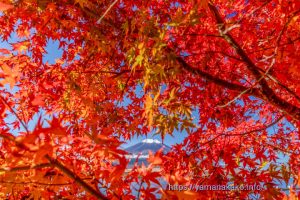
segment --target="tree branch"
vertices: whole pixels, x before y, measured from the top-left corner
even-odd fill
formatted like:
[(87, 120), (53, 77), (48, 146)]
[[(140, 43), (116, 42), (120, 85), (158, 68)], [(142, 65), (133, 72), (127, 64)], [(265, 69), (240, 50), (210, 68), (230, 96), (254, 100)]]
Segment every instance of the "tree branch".
[(60, 186), (71, 185), (74, 184), (70, 182), (64, 183), (47, 183), (39, 182), (31, 181), (21, 182), (5, 181), (0, 181), (1, 184), (5, 184), (22, 185), (34, 184), (38, 185), (51, 186)]
[[(254, 62), (251, 60), (243, 49), (238, 43), (232, 36), (230, 33), (226, 32), (225, 25), (225, 24), (219, 12), (215, 6), (211, 3), (209, 3), (209, 7), (214, 16), (216, 20), (220, 36), (221, 36), (227, 41), (230, 46), (234, 48), (236, 52), (241, 58), (247, 66), (250, 72), (253, 74), (257, 81), (261, 78), (261, 74)], [(263, 99), (268, 101), (268, 102), (281, 109), (281, 110), (295, 119), (299, 121), (300, 119), (300, 108), (297, 107), (287, 102), (276, 95), (274, 91), (270, 88), (265, 78), (261, 79), (263, 80), (260, 80), (261, 91), (263, 95)]]
[(53, 158), (52, 158), (48, 155), (45, 156), (45, 157), (52, 165), (56, 167), (60, 170), (70, 178), (74, 180), (75, 182), (81, 186), (88, 192), (95, 197), (100, 200), (108, 200), (108, 198), (106, 197), (98, 191), (84, 181), (77, 175), (69, 169), (62, 164), (57, 160)]
[(186, 70), (192, 73), (192, 74), (196, 74), (199, 75), (205, 79), (214, 83), (218, 85), (222, 86), (231, 90), (242, 92), (246, 90), (245, 94), (253, 95), (254, 96), (263, 99), (263, 97), (261, 93), (258, 89), (254, 88), (252, 88), (252, 89), (242, 85), (229, 82), (229, 81), (219, 78), (201, 70), (202, 69), (195, 68), (189, 64), (182, 58), (178, 56), (177, 55), (176, 59), (179, 64)]
[(200, 144), (203, 146), (210, 143), (211, 142), (222, 136), (228, 137), (237, 136), (243, 136), (257, 132), (259, 132), (271, 127), (278, 123), (281, 119), (283, 119), (284, 116), (280, 116), (278, 119), (264, 127), (249, 131), (243, 133), (233, 134), (229, 134), (225, 133), (219, 134), (213, 138), (203, 143)]
[(254, 83), (251, 87), (246, 90), (242, 92), (237, 96), (233, 99), (227, 103), (223, 105), (219, 106), (220, 107), (225, 107), (233, 102), (239, 98), (248, 91), (255, 87), (262, 79), (264, 79), (265, 76), (267, 76), (270, 70), (274, 64), (275, 62), (274, 58), (271, 65), (265, 73)]
[(25, 124), (21, 119), (14, 109), (13, 110), (12, 106), (9, 105), (4, 98), (4, 96), (3, 98), (1, 94), (0, 97), (0, 98), (2, 102), (6, 105), (15, 116), (21, 124), (27, 133), (29, 133), (29, 132), (28, 128)]
[[(53, 166), (59, 169), (60, 170), (70, 178), (75, 181), (75, 182), (81, 186), (88, 192), (95, 197), (100, 200), (109, 200), (105, 196), (98, 191), (96, 190), (88, 184), (82, 179), (66, 167), (57, 160), (53, 158), (48, 155), (43, 156), (49, 161), (49, 163), (45, 163), (33, 166), (27, 166), (17, 167), (10, 169), (0, 169), (0, 173), (2, 171), (16, 171), (33, 169), (38, 168)], [(25, 150), (30, 151), (30, 149), (25, 145), (21, 142), (16, 141), (14, 137), (8, 137), (0, 135), (0, 137), (2, 137), (5, 139), (7, 139), (15, 143), (16, 146), (20, 148)]]
[(23, 166), (11, 168), (0, 168), (0, 172), (13, 172), (27, 170), (33, 169), (37, 169), (49, 167), (53, 166), (49, 163), (41, 163), (43, 164), (39, 164), (28, 166)]

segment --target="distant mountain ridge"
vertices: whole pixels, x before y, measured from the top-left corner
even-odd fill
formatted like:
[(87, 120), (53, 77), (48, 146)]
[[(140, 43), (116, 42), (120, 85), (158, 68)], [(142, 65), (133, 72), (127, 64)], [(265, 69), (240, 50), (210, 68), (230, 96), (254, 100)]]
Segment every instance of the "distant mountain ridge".
[(138, 162), (139, 164), (143, 163), (146, 165), (148, 164), (147, 159), (149, 156), (149, 152), (150, 150), (153, 154), (162, 149), (162, 153), (165, 154), (169, 152), (171, 148), (158, 140), (154, 139), (145, 139), (141, 142), (136, 144), (125, 149), (129, 154), (127, 155), (126, 156), (127, 159), (130, 159), (129, 167), (132, 166), (138, 157)]

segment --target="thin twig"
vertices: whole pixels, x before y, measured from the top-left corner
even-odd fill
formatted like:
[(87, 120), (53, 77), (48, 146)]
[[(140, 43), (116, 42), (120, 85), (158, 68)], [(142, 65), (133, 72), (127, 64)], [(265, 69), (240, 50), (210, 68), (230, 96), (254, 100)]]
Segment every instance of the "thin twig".
[(220, 134), (216, 136), (210, 140), (209, 140), (205, 142), (200, 144), (203, 146), (213, 141), (222, 136), (230, 137), (233, 136), (242, 136), (249, 135), (249, 134), (265, 130), (266, 129), (271, 127), (280, 121), (284, 116), (283, 115), (281, 116), (276, 120), (268, 125), (261, 128), (250, 131), (244, 132), (246, 133), (234, 134), (224, 134), (226, 133)]
[(102, 20), (112, 8), (118, 1), (119, 0), (115, 0), (107, 9), (104, 13), (99, 19), (99, 20), (95, 23), (100, 24)]
[(227, 136), (243, 136), (251, 134), (255, 132), (263, 131), (264, 130), (273, 126), (278, 123), (281, 119), (283, 119), (284, 116), (283, 115), (281, 116), (276, 120), (268, 125), (259, 129), (254, 130), (245, 132), (243, 133), (234, 134), (226, 135)]
[(6, 101), (2, 96), (1, 94), (0, 97), (0, 98), (4, 104), (8, 107), (18, 120), (21, 124), (27, 133), (29, 134), (29, 131), (27, 127), (23, 121), (21, 119), (16, 112)]
[(239, 20), (234, 23), (234, 24), (238, 24), (244, 19), (247, 17), (251, 16), (252, 15), (256, 12), (260, 10), (264, 7), (269, 3), (273, 1), (271, 0), (267, 0), (269, 1), (264, 2), (261, 6), (256, 8), (257, 9), (252, 10), (252, 12), (248, 13), (244, 13)]
[(238, 95), (233, 99), (227, 103), (223, 105), (217, 106), (222, 108), (227, 106), (229, 105), (239, 98), (244, 94), (246, 93), (255, 87), (260, 81), (266, 77), (271, 69), (274, 65), (275, 64), (275, 60), (274, 58), (270, 66), (262, 76), (249, 88), (245, 90)]
[(12, 184), (21, 185), (34, 184), (38, 185), (51, 186), (59, 186), (70, 185), (75, 184), (70, 182), (64, 183), (57, 183), (59, 184), (49, 183), (38, 182), (32, 181), (21, 182), (5, 181), (0, 181), (1, 184)]
[[(261, 73), (255, 63), (254, 63), (246, 52), (234, 38), (230, 33), (228, 33), (224, 34), (225, 27), (225, 23), (218, 10), (212, 3), (209, 3), (209, 7), (214, 16), (217, 23), (217, 27), (219, 31), (219, 33), (224, 39), (236, 52), (242, 59), (246, 65), (248, 69), (254, 76), (257, 81), (261, 78)], [(281, 111), (290, 116), (295, 120), (298, 121), (300, 120), (300, 108), (277, 96), (273, 89), (269, 86), (267, 80), (263, 78), (263, 79), (260, 80), (262, 99), (275, 106), (281, 110)]]
[(137, 196), (138, 199), (140, 199), (140, 194), (144, 180), (143, 182), (143, 178), (142, 177), (140, 184), (139, 183), (139, 188)]

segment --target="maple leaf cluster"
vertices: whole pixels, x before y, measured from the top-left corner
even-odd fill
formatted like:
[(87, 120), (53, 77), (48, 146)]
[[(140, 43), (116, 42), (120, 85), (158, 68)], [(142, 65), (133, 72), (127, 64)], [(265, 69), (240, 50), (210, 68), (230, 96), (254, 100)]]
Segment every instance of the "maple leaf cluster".
[[(2, 0), (0, 4), (0, 35), (3, 43), (10, 47), (0, 47), (0, 191), (1, 199), (206, 199), (252, 198), (265, 199), (299, 199), (300, 171), (300, 74), (299, 70), (300, 40), (300, 1), (260, 0), (168, 1), (43, 0), (39, 1), (26, 0), (10, 1)], [(170, 152), (165, 155), (160, 151), (149, 157), (150, 166), (135, 164), (131, 170), (126, 169), (128, 161), (125, 156), (127, 152), (120, 148), (123, 142), (137, 136), (146, 136), (154, 132), (164, 140), (166, 136), (187, 133), (185, 140), (173, 146)], [(197, 185), (261, 185), (264, 190), (202, 191), (171, 191), (163, 184)], [(62, 55), (53, 63), (45, 62), (49, 40), (57, 42)], [(288, 194), (284, 188), (275, 186), (281, 185), (290, 186)]]

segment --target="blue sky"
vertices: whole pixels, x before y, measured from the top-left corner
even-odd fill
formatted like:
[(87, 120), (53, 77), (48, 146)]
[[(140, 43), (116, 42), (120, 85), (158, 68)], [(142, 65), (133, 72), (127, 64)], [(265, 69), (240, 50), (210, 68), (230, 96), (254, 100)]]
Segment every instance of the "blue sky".
[[(47, 53), (45, 55), (43, 59), (44, 62), (49, 62), (47, 63), (51, 64), (55, 63), (55, 60), (61, 58), (62, 54), (62, 50), (60, 48), (59, 50), (59, 45), (58, 41), (49, 40), (47, 45), (45, 49)], [(165, 137), (164, 142), (165, 144), (170, 146), (177, 143), (181, 143), (187, 135), (187, 133), (185, 132), (178, 132), (174, 131), (173, 136), (167, 135)], [(151, 133), (147, 136), (141, 136), (137, 137), (137, 136), (134, 137), (121, 146), (126, 147), (135, 144), (141, 141), (146, 138), (156, 139), (161, 140), (161, 138), (159, 135), (155, 135)], [(13, 34), (7, 42), (0, 42), (0, 48), (10, 48), (11, 50), (9, 43), (11, 43), (15, 42), (19, 40), (16, 35), (17, 34)], [(31, 131), (33, 129), (37, 122), (39, 115), (38, 113), (33, 119), (33, 120), (29, 122), (28, 127)], [(15, 116), (10, 116), (7, 120), (6, 118), (7, 123), (8, 123), (15, 120)], [(197, 112), (193, 112), (193, 116), (199, 116)], [(273, 132), (273, 128), (269, 130), (271, 134)], [(17, 91), (17, 90), (16, 86), (13, 90), (13, 91)], [(194, 122), (197, 123), (197, 117)], [(122, 103), (126, 104), (126, 101)], [(25, 130), (20, 130), (23, 131)]]
[[(47, 53), (45, 55), (43, 58), (43, 62), (47, 62), (51, 64), (55, 63), (55, 60), (61, 58), (62, 54), (62, 50), (60, 48), (59, 50), (59, 45), (58, 41), (49, 40), (47, 45), (45, 49)], [(167, 135), (166, 136), (164, 140), (164, 143), (169, 146), (173, 145), (174, 144), (182, 142), (187, 135), (187, 133), (186, 132), (178, 133), (180, 132), (175, 132), (173, 136)], [(161, 141), (161, 137), (159, 135), (155, 135), (151, 133), (147, 136), (141, 136), (137, 137), (137, 136), (133, 137), (130, 141), (127, 141), (121, 146), (125, 148), (141, 141), (146, 138), (157, 139)], [(19, 40), (19, 38), (17, 38), (16, 34), (12, 34), (12, 35), (7, 42), (5, 41), (0, 42), (0, 48), (4, 48), (12, 50), (11, 49), (11, 47), (9, 43), (13, 43)], [(30, 121), (28, 125), (29, 130), (32, 130), (35, 126), (41, 113), (34, 115), (34, 119)], [(15, 120), (15, 116), (10, 115), (6, 120), (6, 121), (9, 126), (10, 122), (16, 121)], [(18, 133), (16, 132), (24, 131), (24, 128), (23, 130), (22, 126), (20, 130), (15, 132), (16, 135)], [(12, 91), (16, 92), (18, 88), (14, 87)], [(9, 89), (8, 85), (6, 88)]]

